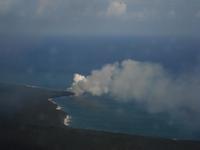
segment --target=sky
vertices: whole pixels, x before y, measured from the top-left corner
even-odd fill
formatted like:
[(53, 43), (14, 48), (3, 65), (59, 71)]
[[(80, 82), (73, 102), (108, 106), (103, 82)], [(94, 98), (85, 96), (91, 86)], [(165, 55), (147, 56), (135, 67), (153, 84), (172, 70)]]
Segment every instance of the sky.
[(150, 36), (148, 35), (166, 36), (170, 35), (177, 36), (199, 36), (200, 16), (200, 0), (0, 0), (0, 33), (6, 35), (20, 35), (18, 34), (37, 35), (133, 35)]

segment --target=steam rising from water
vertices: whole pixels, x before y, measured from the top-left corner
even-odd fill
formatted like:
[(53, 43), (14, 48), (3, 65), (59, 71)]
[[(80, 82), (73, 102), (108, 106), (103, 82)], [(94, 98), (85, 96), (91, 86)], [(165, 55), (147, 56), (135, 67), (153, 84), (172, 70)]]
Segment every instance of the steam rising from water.
[(183, 74), (175, 78), (171, 75), (160, 65), (155, 63), (145, 62), (141, 62), (133, 60), (124, 60), (124, 62), (105, 65), (102, 69), (98, 70), (93, 70), (89, 76), (85, 76), (78, 74), (74, 74), (74, 81), (70, 89), (77, 94), (75, 95), (80, 95), (84, 93), (89, 93), (96, 96), (100, 96), (106, 94), (111, 96), (115, 99), (121, 101), (135, 101), (147, 105), (148, 110), (152, 112), (170, 111), (177, 110), (186, 110), (189, 112), (196, 112), (200, 113), (200, 102), (199, 98), (200, 94), (200, 79), (198, 75), (193, 75)]

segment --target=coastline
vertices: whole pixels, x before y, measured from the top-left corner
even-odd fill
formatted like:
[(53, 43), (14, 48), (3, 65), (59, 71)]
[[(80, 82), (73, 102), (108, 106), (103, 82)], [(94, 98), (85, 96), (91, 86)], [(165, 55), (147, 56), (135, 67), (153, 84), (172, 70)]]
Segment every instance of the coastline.
[(37, 88), (30, 86), (0, 84), (0, 101), (1, 107), (0, 114), (0, 138), (1, 142), (0, 147), (2, 149), (48, 149), (52, 150), (57, 149), (92, 149), (96, 150), (109, 149), (107, 150), (113, 149), (117, 150), (120, 149), (155, 150), (157, 149), (168, 150), (200, 150), (200, 141), (178, 140), (167, 139), (155, 137), (147, 137), (136, 135), (131, 135), (125, 134), (100, 131), (89, 130), (85, 129), (75, 129), (64, 125), (64, 121), (67, 115), (62, 109), (58, 109), (58, 105), (51, 99), (55, 95), (55, 91), (47, 89)]

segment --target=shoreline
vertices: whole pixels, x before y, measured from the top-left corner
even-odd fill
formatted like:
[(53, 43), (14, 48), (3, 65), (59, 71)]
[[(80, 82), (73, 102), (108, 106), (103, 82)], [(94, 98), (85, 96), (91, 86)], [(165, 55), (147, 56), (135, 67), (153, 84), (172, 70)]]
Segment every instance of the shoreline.
[[(131, 135), (122, 133), (116, 133), (104, 131), (100, 131), (87, 129), (77, 129), (70, 127), (64, 125), (64, 120), (68, 114), (61, 109), (57, 110), (58, 106), (57, 103), (52, 101), (51, 96), (55, 95), (54, 91), (41, 89), (36, 89), (33, 87), (28, 87), (13, 85), (5, 85), (0, 84), (0, 103), (2, 108), (0, 111), (0, 140), (3, 142), (0, 145), (1, 149), (48, 149), (52, 150), (57, 149), (69, 149), (73, 150), (80, 149), (108, 150), (113, 149), (117, 150), (124, 149), (151, 150), (161, 149), (164, 150), (200, 150), (200, 141), (188, 140), (184, 140), (170, 139), (155, 137), (151, 137), (135, 135)], [(16, 147), (12, 147), (13, 144)]]

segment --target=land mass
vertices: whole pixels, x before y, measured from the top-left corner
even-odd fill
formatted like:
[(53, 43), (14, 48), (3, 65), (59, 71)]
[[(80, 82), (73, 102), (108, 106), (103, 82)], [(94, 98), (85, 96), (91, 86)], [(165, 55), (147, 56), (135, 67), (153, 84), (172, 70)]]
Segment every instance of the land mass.
[(62, 150), (66, 149), (75, 150), (85, 149), (90, 150), (156, 150), (200, 150), (200, 141), (176, 140), (153, 137), (147, 137), (135, 135), (121, 134), (98, 131), (72, 128), (64, 126), (64, 119), (67, 115), (64, 111), (56, 109), (57, 105), (48, 99), (59, 96), (73, 96), (73, 93), (65, 91), (59, 91), (24, 85), (16, 85), (1, 83), (0, 86), (0, 107), (1, 105), (0, 114), (0, 149), (5, 150), (9, 149), (10, 150), (41, 150), (45, 149), (52, 150)]

